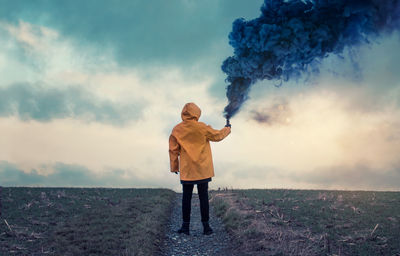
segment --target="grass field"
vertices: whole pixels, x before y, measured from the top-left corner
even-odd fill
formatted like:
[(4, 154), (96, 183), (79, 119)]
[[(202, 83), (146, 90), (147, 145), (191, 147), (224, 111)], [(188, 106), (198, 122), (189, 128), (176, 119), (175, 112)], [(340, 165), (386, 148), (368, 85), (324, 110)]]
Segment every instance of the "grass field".
[(165, 189), (116, 189), (94, 188), (2, 188), (1, 202), (2, 204), (0, 230), (0, 255), (156, 255), (169, 217), (171, 204), (175, 195), (173, 191)]
[(216, 212), (223, 220), (227, 229), (238, 243), (238, 250), (249, 255), (400, 255), (400, 192), (392, 192), (330, 191), (294, 190), (233, 190), (231, 191), (212, 191), (211, 196), (211, 202)]

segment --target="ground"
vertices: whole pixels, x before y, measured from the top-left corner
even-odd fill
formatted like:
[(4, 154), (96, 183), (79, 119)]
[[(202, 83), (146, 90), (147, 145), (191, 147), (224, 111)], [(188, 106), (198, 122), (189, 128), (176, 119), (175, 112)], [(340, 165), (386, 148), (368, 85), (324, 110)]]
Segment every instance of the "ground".
[(0, 235), (0, 255), (153, 255), (157, 255), (162, 242), (162, 237), (169, 219), (171, 204), (175, 195), (173, 191), (165, 189), (116, 189), (94, 188), (3, 188), (1, 196), (2, 207), (1, 212)]
[(222, 256), (231, 256), (236, 254), (231, 251), (232, 241), (230, 237), (227, 233), (220, 219), (216, 217), (212, 208), (210, 208), (210, 225), (215, 232), (211, 235), (203, 235), (203, 230), (201, 220), (199, 205), (199, 200), (197, 194), (193, 194), (192, 203), (191, 216), (190, 235), (180, 234), (176, 232), (180, 227), (182, 223), (181, 205), (182, 194), (177, 194), (171, 215), (164, 243), (163, 254), (165, 256), (173, 256), (171, 255), (179, 256), (184, 255), (211, 256), (215, 255)]
[(400, 192), (337, 191), (309, 190), (282, 190), (241, 190), (215, 191), (211, 193), (212, 197), (211, 202), (217, 215), (221, 217), (227, 229), (233, 238), (237, 245), (236, 251), (241, 251), (241, 255), (400, 255)]
[(215, 233), (208, 236), (203, 235), (197, 194), (193, 194), (190, 232), (190, 236), (176, 233), (181, 224), (181, 194), (165, 189), (117, 189), (95, 188), (20, 188), (3, 188), (0, 197), (0, 255), (161, 255), (165, 256), (180, 255), (309, 255), (379, 255), (400, 256), (400, 192), (336, 191), (312, 190), (236, 190), (210, 191), (210, 224)]

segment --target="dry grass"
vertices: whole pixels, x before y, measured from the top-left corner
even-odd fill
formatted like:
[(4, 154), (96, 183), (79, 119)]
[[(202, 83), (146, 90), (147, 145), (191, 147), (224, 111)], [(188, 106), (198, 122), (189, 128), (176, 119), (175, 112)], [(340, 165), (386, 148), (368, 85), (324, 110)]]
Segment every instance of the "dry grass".
[(236, 190), (232, 191), (215, 191), (211, 193), (211, 202), (216, 212), (223, 220), (227, 229), (234, 237), (238, 244), (238, 250), (247, 255), (383, 255), (400, 255), (400, 239), (398, 235), (400, 231), (400, 193), (372, 192), (325, 191), (287, 190)]
[(2, 210), (0, 228), (0, 255), (153, 255), (157, 253), (165, 226), (168, 221), (172, 199), (176, 196), (173, 191), (164, 189), (132, 189), (70, 188), (3, 188), (2, 199)]

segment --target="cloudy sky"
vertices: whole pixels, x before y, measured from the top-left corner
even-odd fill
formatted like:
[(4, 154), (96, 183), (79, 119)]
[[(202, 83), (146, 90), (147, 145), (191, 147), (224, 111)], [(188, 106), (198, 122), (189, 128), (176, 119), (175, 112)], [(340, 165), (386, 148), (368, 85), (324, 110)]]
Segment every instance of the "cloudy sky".
[[(224, 59), (233, 54), (227, 40), (233, 21), (241, 16), (247, 19), (258, 17), (262, 0), (246, 1), (237, 0), (105, 1), (90, 0), (84, 1), (0, 1), (0, 158), (0, 186), (92, 186), (119, 187), (162, 187), (180, 190), (179, 177), (169, 172), (168, 137), (174, 125), (180, 122), (180, 113), (184, 103), (195, 102), (203, 110), (200, 120), (221, 129), (225, 122), (222, 111), (226, 104), (224, 75), (220, 68)], [(323, 61), (321, 75), (308, 83), (288, 83), (278, 88), (271, 82), (263, 81), (253, 86), (249, 100), (232, 120), (232, 134), (221, 142), (212, 144), (213, 155), (216, 175), (209, 187), (250, 188), (356, 189), (400, 190), (400, 38), (399, 34), (392, 34), (363, 46), (352, 53), (361, 68), (357, 73), (345, 53), (343, 59), (333, 56)]]

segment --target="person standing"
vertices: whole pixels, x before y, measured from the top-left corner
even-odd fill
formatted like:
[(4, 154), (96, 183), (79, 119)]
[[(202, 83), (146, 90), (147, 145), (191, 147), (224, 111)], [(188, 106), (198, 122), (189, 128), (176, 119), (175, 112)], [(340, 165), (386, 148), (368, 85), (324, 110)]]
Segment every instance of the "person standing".
[(216, 130), (202, 122), (198, 121), (201, 114), (200, 108), (194, 103), (186, 103), (181, 113), (182, 122), (174, 127), (169, 138), (170, 171), (180, 175), (180, 179), (182, 186), (183, 193), (182, 200), (182, 225), (178, 232), (189, 235), (191, 204), (192, 194), (194, 185), (197, 185), (197, 187), (200, 203), (201, 219), (203, 226), (203, 234), (210, 235), (213, 231), (209, 224), (208, 182), (210, 182), (214, 176), (214, 171), (210, 144), (209, 141), (220, 141), (230, 134), (231, 130), (230, 123), (220, 130)]

